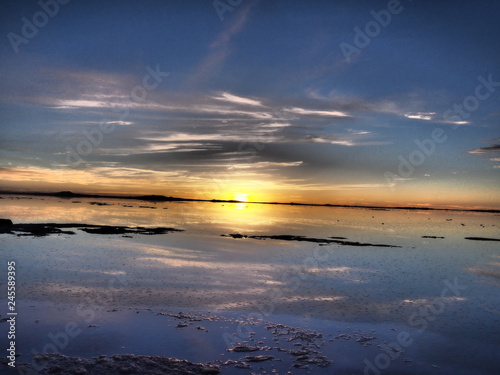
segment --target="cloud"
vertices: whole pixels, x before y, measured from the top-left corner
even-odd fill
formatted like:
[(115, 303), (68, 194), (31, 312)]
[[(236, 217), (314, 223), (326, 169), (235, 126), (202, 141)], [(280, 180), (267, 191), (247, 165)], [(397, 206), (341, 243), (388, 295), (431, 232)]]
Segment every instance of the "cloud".
[(182, 177), (189, 172), (186, 170), (180, 170), (160, 171), (148, 169), (141, 168), (121, 167), (96, 167), (89, 170), (96, 174), (105, 178), (114, 178), (112, 179), (120, 178), (118, 179), (127, 178), (125, 179), (134, 178), (142, 179), (145, 178), (161, 178)]
[(222, 139), (231, 140), (237, 140), (230, 136), (225, 135), (221, 134), (208, 134), (178, 133), (174, 133), (166, 136), (152, 137), (145, 137), (140, 139), (144, 140), (160, 142), (183, 142), (187, 141), (214, 140), (224, 140)]
[(26, 179), (35, 178), (44, 174), (35, 168), (31, 167), (18, 168), (14, 167), (4, 168), (6, 167), (0, 167), (0, 175), (2, 175), (4, 179), (10, 179), (13, 175), (15, 180), (20, 179)]
[[(493, 144), (495, 145), (477, 148), (467, 151), (467, 153), (475, 155), (483, 155), (494, 156), (490, 154), (499, 154), (500, 152), (500, 144)], [(490, 157), (488, 160), (492, 162), (500, 162), (500, 157)], [(494, 138), (496, 139), (487, 140), (490, 141), (496, 142), (500, 141), (500, 138)], [(496, 169), (500, 168), (499, 164), (492, 167)]]
[(244, 28), (250, 16), (254, 3), (248, 4), (238, 12), (228, 25), (215, 39), (210, 45), (210, 51), (204, 59), (199, 63), (194, 72), (188, 79), (186, 83), (187, 86), (195, 85), (209, 78), (212, 73), (218, 66), (222, 65), (230, 53), (230, 46), (232, 38), (241, 32)]
[[(163, 142), (181, 142), (212, 141), (216, 141), (249, 142), (253, 140), (248, 137), (249, 134), (243, 135), (239, 133), (230, 134), (226, 133), (180, 133), (176, 132), (165, 136), (163, 135), (147, 137), (143, 137), (139, 139), (148, 141)], [(278, 139), (272, 136), (266, 135), (266, 138), (259, 139), (262, 143), (265, 140), (269, 142), (272, 141), (277, 141)]]
[(133, 151), (136, 153), (146, 153), (169, 152), (187, 152), (207, 150), (212, 149), (216, 149), (218, 146), (202, 143), (192, 143), (157, 143), (149, 144), (143, 147), (134, 148)]
[(364, 135), (369, 135), (373, 133), (369, 132), (361, 132), (358, 134), (354, 133), (346, 135), (341, 134), (337, 134), (333, 135), (332, 134), (326, 135), (308, 136), (308, 140), (316, 143), (323, 143), (335, 145), (350, 146), (367, 146), (384, 145), (391, 144), (391, 142), (385, 141), (370, 141), (362, 139)]
[(467, 125), (471, 123), (469, 121), (461, 120), (441, 120), (437, 114), (436, 112), (415, 112), (413, 113), (404, 113), (403, 116), (410, 119), (414, 119), (427, 121), (431, 121), (439, 123), (455, 125)]
[(368, 135), (373, 133), (370, 131), (362, 131), (364, 130), (359, 131), (355, 131), (351, 129), (349, 129), (350, 132), (355, 135)]
[(432, 121), (438, 123), (454, 125), (466, 125), (470, 124), (470, 121), (466, 121), (461, 119), (455, 120), (442, 120), (440, 116), (435, 112), (410, 112), (401, 114), (408, 119), (413, 119), (427, 121)]
[(452, 120), (449, 120), (445, 121), (436, 121), (438, 122), (446, 124), (461, 125), (467, 125), (471, 123), (472, 122), (462, 120), (458, 120), (454, 121)]
[(284, 108), (283, 111), (285, 112), (297, 114), (302, 115), (310, 115), (324, 117), (350, 117), (348, 114), (338, 111), (313, 110), (296, 107), (291, 107), (293, 108)]
[(329, 188), (332, 190), (342, 191), (343, 190), (352, 190), (369, 189), (373, 189), (382, 188), (386, 189), (387, 188), (387, 184), (370, 184), (362, 183), (364, 184), (359, 184), (339, 185), (333, 185)]
[(348, 146), (353, 146), (354, 144), (355, 143), (351, 140), (330, 139), (327, 139), (323, 137), (313, 137), (312, 140), (313, 142), (322, 143), (326, 143), (339, 145)]
[(130, 96), (132, 88), (137, 84), (137, 77), (131, 74), (121, 73), (111, 73), (95, 71), (73, 70), (57, 68), (50, 66), (41, 66), (35, 71), (24, 72), (22, 76), (17, 75), (14, 71), (12, 79), (15, 80), (16, 85), (11, 88), (9, 95), (16, 100), (17, 103), (44, 104), (48, 101), (55, 105), (53, 98), (60, 98), (78, 100), (94, 100), (100, 102), (115, 101), (121, 98), (126, 98)]
[(136, 123), (129, 121), (93, 121), (81, 120), (83, 121), (75, 120), (69, 120), (65, 121), (57, 121), (53, 122), (54, 124), (63, 125), (97, 125), (106, 124), (113, 125), (111, 124), (122, 126), (128, 126), (133, 125)]
[(213, 99), (215, 99), (229, 102), (237, 104), (249, 105), (254, 106), (262, 106), (262, 103), (259, 101), (241, 97), (224, 92), (225, 93), (222, 93), (220, 97), (213, 97)]
[[(96, 97), (97, 98), (79, 99), (62, 99), (48, 98), (44, 99), (45, 104), (50, 106), (54, 109), (68, 110), (73, 109), (85, 109), (89, 108), (100, 109), (129, 109), (160, 112), (172, 114), (211, 114), (236, 117), (248, 117), (258, 119), (272, 119), (274, 114), (264, 111), (255, 111), (239, 109), (232, 107), (209, 104), (201, 104), (195, 105), (179, 103), (175, 103), (163, 104), (158, 101), (149, 100), (145, 102), (130, 101), (127, 97), (102, 98)], [(126, 122), (122, 122), (121, 125), (126, 125)], [(191, 98), (192, 101), (197, 98)]]
[(261, 127), (270, 128), (280, 128), (289, 127), (293, 124), (286, 122), (281, 123), (275, 122), (277, 123), (261, 124)]
[[(382, 113), (399, 115), (408, 112), (408, 107), (406, 111), (403, 109), (402, 100), (395, 101), (395, 100), (385, 98), (375, 99), (367, 99), (360, 96), (356, 96), (350, 95), (334, 90), (325, 95), (314, 89), (307, 89), (306, 92), (307, 97), (324, 103), (328, 103), (333, 106), (337, 107), (341, 111), (358, 111), (365, 112)], [(414, 107), (408, 104), (406, 106)]]
[(407, 113), (403, 115), (406, 117), (412, 119), (417, 119), (429, 121), (429, 120), (433, 120), (435, 115), (436, 115), (436, 112), (419, 112), (415, 113)]
[(128, 121), (108, 121), (107, 124), (111, 124), (125, 126), (132, 125), (135, 123)]
[(233, 169), (248, 169), (257, 168), (257, 169), (261, 168), (282, 167), (295, 167), (303, 165), (303, 161), (295, 161), (293, 162), (266, 162), (244, 163), (240, 163), (235, 165), (230, 168)]
[[(402, 93), (396, 97), (366, 98), (359, 96), (348, 95), (334, 89), (325, 95), (318, 90), (309, 88), (306, 92), (308, 98), (328, 103), (333, 106), (344, 112), (358, 112), (379, 113), (404, 117), (413, 120), (432, 121), (438, 123), (454, 125), (467, 125), (472, 122), (461, 119), (457, 115), (455, 120), (451, 119), (444, 120), (443, 115), (449, 108), (449, 103), (452, 98), (438, 91), (432, 93), (435, 95), (430, 95), (429, 92), (420, 92), (422, 91)], [(430, 96), (434, 99), (432, 101), (428, 100)], [(431, 107), (434, 110), (426, 110)]]
[(235, 115), (242, 116), (240, 115), (251, 117), (258, 119), (272, 119), (272, 114), (267, 112), (261, 112), (263, 111), (256, 112), (240, 110), (230, 108), (211, 105), (201, 105), (193, 109), (186, 108), (186, 110), (190, 110), (196, 112), (211, 113), (225, 115)]
[(489, 153), (500, 152), (500, 144), (497, 144), (492, 146), (482, 147), (478, 148), (467, 151), (470, 154), (485, 154)]

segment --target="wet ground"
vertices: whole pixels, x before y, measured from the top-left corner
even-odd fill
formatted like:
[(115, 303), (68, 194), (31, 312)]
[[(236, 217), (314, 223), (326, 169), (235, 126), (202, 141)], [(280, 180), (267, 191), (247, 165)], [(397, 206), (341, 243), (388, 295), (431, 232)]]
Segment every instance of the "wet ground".
[[(149, 373), (159, 366), (180, 366), (183, 359), (186, 371), (219, 371), (223, 374), (277, 373), (282, 374), (422, 373), (443, 374), (497, 374), (496, 358), (500, 343), (495, 333), (500, 329), (499, 292), (500, 267), (498, 213), (401, 211), (314, 207), (288, 207), (209, 203), (149, 203), (136, 202), (113, 200), (95, 203), (95, 199), (64, 200), (53, 198), (18, 199), (6, 196), (0, 203), (0, 217), (12, 220), (14, 226), (0, 234), (2, 268), (9, 261), (16, 261), (18, 314), (16, 343), (17, 363), (36, 367), (35, 353), (51, 353), (54, 346), (63, 356), (38, 357), (47, 366), (39, 370), (57, 372), (57, 365), (67, 373), (128, 373)], [(7, 302), (3, 293), (0, 303), (0, 343), (7, 349)], [(40, 237), (43, 227), (51, 232)], [(171, 364), (157, 357), (172, 358)]]

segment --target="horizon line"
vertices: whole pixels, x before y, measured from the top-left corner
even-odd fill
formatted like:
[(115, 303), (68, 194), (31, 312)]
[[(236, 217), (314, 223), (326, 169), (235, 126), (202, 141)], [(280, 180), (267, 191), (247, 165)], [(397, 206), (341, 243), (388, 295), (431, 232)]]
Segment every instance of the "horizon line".
[(21, 195), (48, 196), (71, 199), (72, 198), (99, 198), (122, 199), (133, 199), (154, 202), (182, 202), (180, 201), (223, 203), (265, 204), (274, 205), (312, 206), (313, 207), (332, 207), (378, 209), (411, 210), (438, 211), (461, 211), (472, 212), (495, 213), (500, 213), (500, 209), (482, 209), (460, 208), (443, 208), (433, 207), (403, 206), (388, 206), (366, 205), (341, 204), (321, 203), (282, 202), (248, 201), (221, 199), (202, 199), (177, 197), (153, 194), (135, 195), (123, 195), (96, 193), (98, 194), (84, 193), (74, 193), (70, 191), (48, 192), (42, 192), (0, 191), (0, 195)]

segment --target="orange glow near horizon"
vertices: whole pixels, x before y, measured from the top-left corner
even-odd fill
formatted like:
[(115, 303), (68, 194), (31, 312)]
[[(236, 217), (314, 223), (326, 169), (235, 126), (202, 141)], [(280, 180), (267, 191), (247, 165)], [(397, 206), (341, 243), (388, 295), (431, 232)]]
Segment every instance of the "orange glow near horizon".
[(0, 170), (1, 190), (32, 192), (55, 192), (69, 190), (78, 193), (128, 195), (142, 195), (149, 194), (171, 196), (183, 198), (209, 200), (215, 199), (240, 201), (240, 208), (251, 202), (266, 202), (349, 205), (392, 207), (397, 206), (466, 209), (500, 209), (499, 197), (494, 187), (462, 186), (458, 187), (449, 182), (429, 181), (424, 184), (418, 181), (393, 187), (384, 184), (372, 185), (367, 184), (347, 185), (316, 185), (312, 190), (310, 184), (294, 184), (284, 180), (261, 179), (245, 180), (244, 178), (229, 180), (227, 176), (215, 175), (210, 178), (198, 176), (178, 176), (170, 172), (156, 172), (150, 176), (133, 177), (132, 172), (141, 170), (122, 171), (111, 168), (82, 170), (41, 168), (31, 167), (19, 167)]

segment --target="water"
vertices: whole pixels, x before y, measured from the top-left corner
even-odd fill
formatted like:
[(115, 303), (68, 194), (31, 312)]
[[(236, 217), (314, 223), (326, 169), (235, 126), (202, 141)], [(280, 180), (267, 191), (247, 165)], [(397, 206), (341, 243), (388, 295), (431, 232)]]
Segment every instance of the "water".
[[(500, 341), (494, 333), (500, 331), (499, 285), (500, 269), (499, 242), (471, 241), (464, 237), (500, 238), (498, 214), (445, 211), (381, 210), (346, 208), (192, 202), (156, 203), (113, 199), (68, 199), (4, 195), (0, 202), (0, 217), (9, 218), (16, 223), (82, 223), (99, 225), (158, 226), (178, 228), (185, 231), (152, 236), (138, 235), (131, 236), (87, 234), (75, 228), (76, 235), (54, 235), (38, 238), (0, 234), (2, 268), (12, 259), (17, 263), (17, 299), (19, 304), (18, 351), (23, 354), (18, 360), (31, 361), (31, 349), (41, 351), (49, 333), (64, 330), (66, 322), (75, 321), (84, 332), (69, 341), (62, 353), (86, 357), (124, 352), (173, 356), (203, 362), (236, 355), (226, 352), (228, 334), (244, 342), (240, 325), (250, 317), (297, 327), (314, 329), (325, 335), (323, 350), (335, 363), (326, 369), (312, 368), (313, 373), (374, 373), (379, 370), (384, 373), (497, 374), (496, 356)], [(225, 325), (210, 320), (210, 333), (175, 329), (175, 318), (163, 327), (156, 313), (179, 311), (207, 313), (230, 322)], [(395, 247), (360, 247), (283, 240), (221, 237), (233, 233), (264, 236), (292, 235), (316, 238), (345, 237), (348, 241), (399, 246)], [(398, 343), (398, 334), (407, 345), (386, 365), (382, 343)], [(358, 329), (376, 338), (363, 344), (356, 341)], [(291, 367), (284, 357), (284, 363), (274, 363), (272, 368), (284, 374)], [(223, 373), (252, 373), (248, 370), (224, 367)], [(0, 334), (4, 345), (7, 323), (0, 323)], [(0, 312), (4, 318), (7, 304), (3, 292)], [(265, 325), (259, 324), (256, 335), (265, 335)], [(262, 362), (253, 367), (270, 369), (271, 364)], [(350, 335), (349, 339), (332, 339), (342, 333)], [(374, 364), (374, 369), (367, 369), (367, 362)], [(91, 203), (96, 201), (108, 204), (102, 206)], [(292, 367), (293, 373), (306, 373)], [(445, 238), (425, 238), (421, 236), (436, 236)]]

